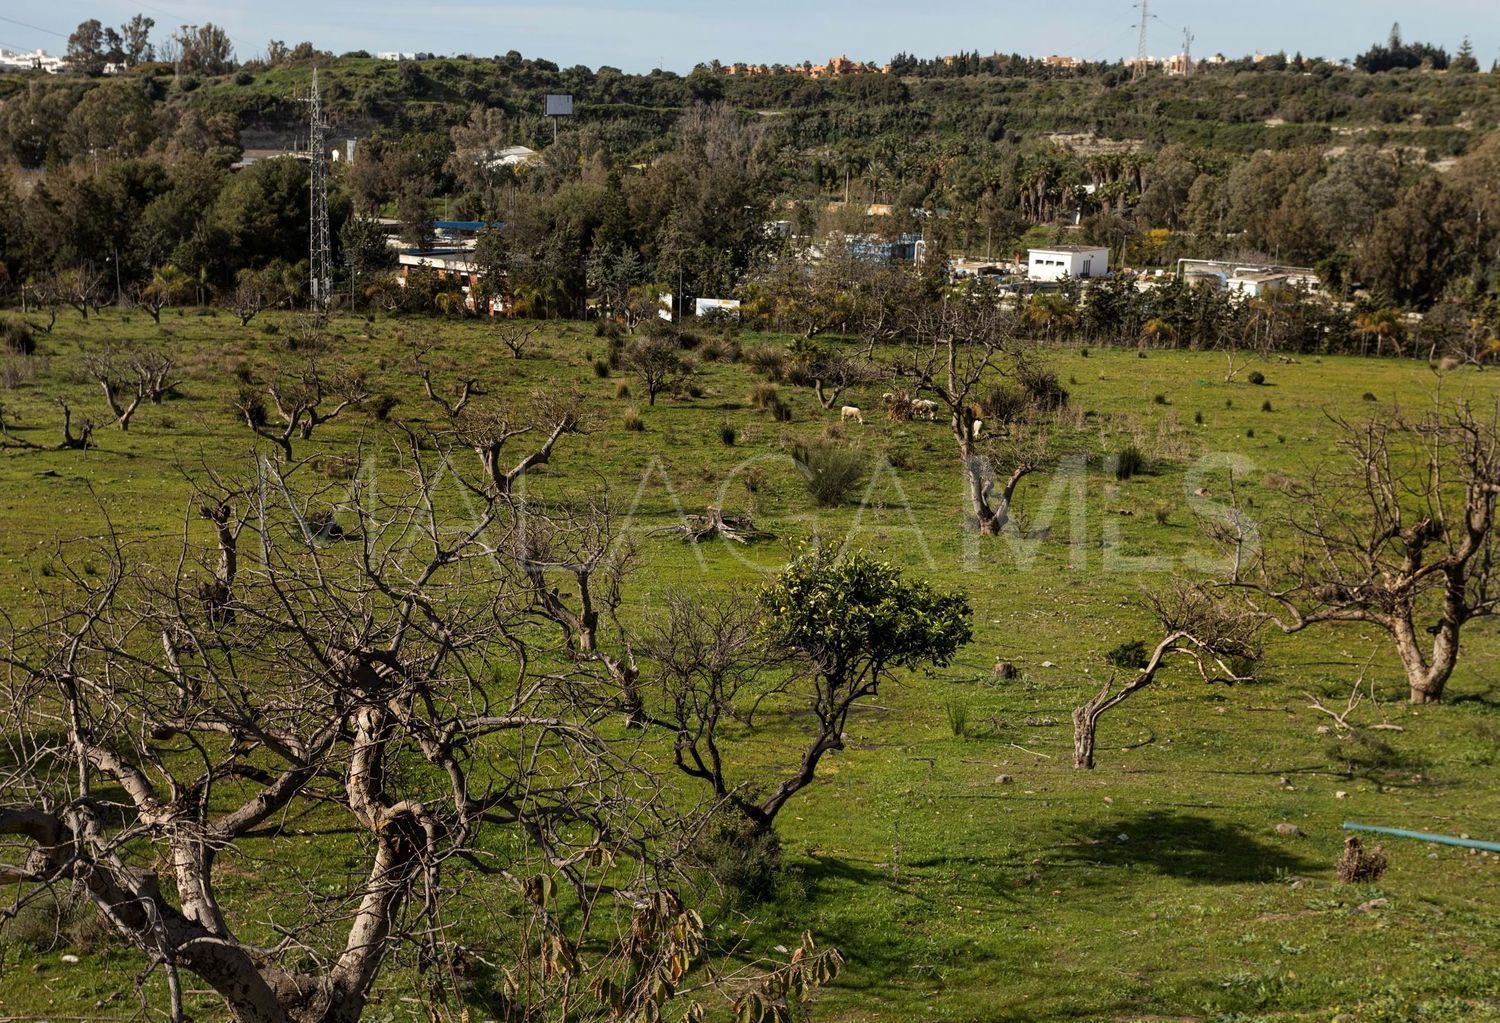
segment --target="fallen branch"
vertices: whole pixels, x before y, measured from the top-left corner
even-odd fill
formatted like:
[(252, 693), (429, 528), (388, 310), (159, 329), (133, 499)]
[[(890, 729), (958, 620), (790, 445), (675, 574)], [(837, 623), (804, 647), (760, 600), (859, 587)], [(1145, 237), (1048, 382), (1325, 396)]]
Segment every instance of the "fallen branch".
[(660, 528), (652, 531), (652, 535), (678, 535), (690, 542), (700, 542), (717, 536), (724, 539), (742, 544), (747, 544), (760, 539), (768, 539), (772, 537), (770, 533), (757, 529), (749, 515), (726, 516), (719, 507), (709, 505), (706, 516), (689, 515), (682, 524)]

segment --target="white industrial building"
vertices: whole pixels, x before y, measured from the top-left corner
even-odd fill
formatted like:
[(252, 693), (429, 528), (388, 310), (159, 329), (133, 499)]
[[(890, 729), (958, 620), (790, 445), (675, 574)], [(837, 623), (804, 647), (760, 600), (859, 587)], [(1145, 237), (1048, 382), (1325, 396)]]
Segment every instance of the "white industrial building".
[(1030, 249), (1028, 257), (1028, 280), (1035, 282), (1056, 282), (1063, 278), (1082, 279), (1107, 276), (1109, 272), (1108, 259), (1108, 249), (1104, 247), (1062, 245), (1048, 248)]

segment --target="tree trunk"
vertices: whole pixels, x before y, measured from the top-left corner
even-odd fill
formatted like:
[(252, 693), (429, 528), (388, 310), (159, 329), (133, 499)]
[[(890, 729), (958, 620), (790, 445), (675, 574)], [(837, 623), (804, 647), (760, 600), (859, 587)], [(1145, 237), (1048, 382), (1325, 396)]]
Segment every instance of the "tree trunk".
[(1409, 619), (1397, 618), (1392, 631), (1409, 685), (1409, 702), (1413, 704), (1436, 704), (1441, 702), (1447, 680), (1451, 675), (1457, 661), (1459, 625), (1447, 619), (1439, 623), (1432, 645), (1431, 659), (1424, 655), (1417, 632)]
[(1097, 721), (1110, 694), (1110, 688), (1107, 684), (1101, 691), (1088, 701), (1074, 710), (1072, 716), (1074, 724), (1074, 769), (1094, 769)]

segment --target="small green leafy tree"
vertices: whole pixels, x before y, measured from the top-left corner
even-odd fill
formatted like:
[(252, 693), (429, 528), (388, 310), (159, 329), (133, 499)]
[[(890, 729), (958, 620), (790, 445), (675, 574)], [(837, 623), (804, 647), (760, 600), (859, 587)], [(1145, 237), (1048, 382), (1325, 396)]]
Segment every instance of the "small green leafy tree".
[[(771, 834), (775, 818), (790, 799), (813, 781), (823, 755), (844, 747), (846, 722), (853, 706), (872, 696), (898, 672), (948, 664), (972, 638), (970, 606), (964, 594), (938, 592), (923, 581), (905, 579), (899, 569), (859, 551), (841, 556), (836, 546), (824, 544), (803, 552), (760, 592), (756, 606), (732, 599), (705, 601), (701, 595), (679, 595), (668, 600), (667, 613), (641, 644), (660, 698), (653, 700), (648, 722), (676, 734), (675, 762), (681, 771), (710, 785), (716, 798), (742, 815), (753, 837)], [(768, 699), (807, 703), (812, 711), (804, 744), (788, 774), (769, 791), (754, 791), (733, 779), (722, 731), (728, 721), (750, 725), (758, 708)]]
[(880, 685), (899, 671), (950, 664), (958, 650), (972, 641), (972, 611), (964, 594), (938, 592), (922, 580), (906, 580), (898, 568), (859, 551), (840, 557), (836, 547), (824, 543), (794, 559), (760, 595), (764, 633), (771, 646), (792, 656), (797, 664), (795, 690), (804, 690), (813, 710), (814, 732), (794, 771), (752, 808), (749, 816), (766, 829), (788, 800), (813, 781), (819, 762), (828, 751), (843, 749), (848, 715), (857, 702), (877, 695)]

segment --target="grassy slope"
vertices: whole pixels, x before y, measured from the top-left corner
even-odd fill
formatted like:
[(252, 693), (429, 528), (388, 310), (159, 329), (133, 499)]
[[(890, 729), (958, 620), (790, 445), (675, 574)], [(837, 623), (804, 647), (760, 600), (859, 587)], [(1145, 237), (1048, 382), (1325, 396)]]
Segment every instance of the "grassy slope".
[[(618, 428), (625, 401), (588, 369), (604, 345), (579, 326), (549, 328), (546, 352), (515, 362), (476, 325), (411, 320), (340, 324), (338, 348), (404, 401), (397, 414), (427, 415), (399, 366), (415, 341), (441, 338), (440, 349), (518, 399), (536, 387), (576, 382), (599, 409), (588, 441), (570, 440), (552, 475), (560, 482), (596, 470), (643, 529), (720, 498), (735, 510), (753, 501), (759, 521), (782, 538), (748, 555), (645, 538), (635, 586), (643, 608), (666, 585), (745, 587), (814, 530), (845, 535), (942, 584), (967, 589), (976, 607), (977, 640), (953, 669), (891, 689), (852, 728), (850, 750), (827, 763), (816, 786), (788, 807), (781, 826), (792, 869), (779, 903), (721, 925), (764, 949), (806, 926), (846, 952), (851, 969), (821, 1000), (820, 1015), (836, 1019), (1064, 1020), (1152, 1018), (1327, 1019), (1344, 1010), (1364, 1020), (1495, 1018), (1500, 989), (1500, 898), (1494, 859), (1400, 842), (1380, 889), (1338, 889), (1330, 876), (1345, 819), (1495, 837), (1500, 816), (1500, 698), (1492, 627), (1474, 628), (1447, 707), (1407, 709), (1391, 652), (1366, 629), (1328, 630), (1273, 644), (1259, 685), (1210, 690), (1178, 673), (1104, 719), (1098, 771), (1071, 770), (1068, 712), (1107, 670), (1102, 654), (1147, 628), (1134, 599), (1165, 571), (1123, 559), (1195, 551), (1187, 472), (1200, 454), (1235, 453), (1255, 463), (1240, 474), (1258, 510), (1281, 500), (1267, 474), (1298, 474), (1328, 455), (1329, 413), (1361, 417), (1393, 400), (1416, 404), (1432, 391), (1434, 376), (1419, 364), (1331, 359), (1262, 367), (1270, 386), (1224, 383), (1221, 357), (1186, 353), (1063, 352), (1055, 360), (1079, 407), (1101, 413), (1067, 439), (1110, 451), (1137, 440), (1159, 471), (1121, 484), (1096, 469), (1086, 476), (1086, 533), (1071, 541), (1065, 504), (1048, 543), (1021, 554), (1005, 539), (977, 546), (961, 532), (956, 473), (941, 425), (871, 423), (844, 433), (903, 467), (875, 477), (865, 510), (814, 511), (778, 450), (784, 437), (816, 435), (830, 419), (805, 392), (789, 390), (795, 421), (778, 427), (744, 406), (750, 376), (742, 365), (709, 365), (703, 399), (644, 408), (646, 433)], [(101, 427), (95, 452), (0, 454), (0, 593), (22, 608), (56, 537), (98, 535), (96, 494), (127, 533), (168, 538), (180, 530), (193, 465), (233, 463), (250, 447), (226, 411), (232, 365), (284, 357), (282, 339), (219, 317), (163, 317), (193, 374), (182, 400), (142, 410), (129, 434)], [(83, 965), (60, 965), (59, 952), (10, 949), (0, 981), (0, 1015), (97, 1014), (93, 1003), (128, 985), (138, 965), (127, 956), (86, 950)], [(54, 354), (50, 376), (0, 398), (42, 440), (53, 440), (54, 394), (102, 419), (98, 391), (73, 377), (79, 337), (157, 334), (149, 319), (108, 314), (83, 327), (69, 317), (43, 345)], [(1340, 701), (1363, 671), (1382, 701), (1356, 716), (1405, 728), (1377, 734), (1392, 748), (1359, 751), (1315, 731), (1326, 719), (1306, 707), (1305, 691)], [(338, 860), (302, 863), (254, 848), (226, 880), (260, 907), (282, 883)], [(749, 769), (771, 765), (788, 716), (736, 747)], [(1460, 372), (1443, 383), (1447, 394), (1494, 395), (1500, 375)], [(357, 418), (322, 433), (306, 450), (348, 450), (366, 424)], [(752, 499), (734, 470), (756, 458), (768, 481)], [(1019, 682), (995, 683), (989, 669), (999, 656), (1023, 668)], [(740, 443), (724, 447), (716, 427), (726, 420), (740, 429)], [(955, 738), (948, 719), (962, 708), (970, 737)], [(416, 1010), (390, 996), (374, 1016)], [(875, 409), (880, 385), (847, 400)], [(1052, 482), (1042, 479), (1026, 491), (1033, 509)], [(1305, 837), (1278, 837), (1279, 821), (1296, 822)], [(1223, 475), (1209, 473), (1201, 484), (1222, 495)], [(1367, 913), (1353, 908), (1380, 896), (1390, 903)], [(213, 1001), (200, 999), (199, 1018), (214, 1018)], [(130, 997), (100, 1011), (125, 1016)]]

